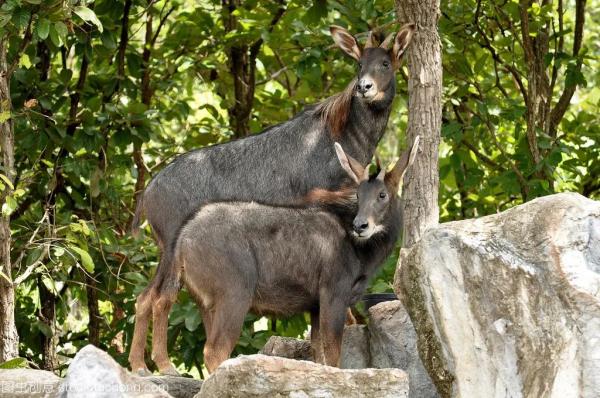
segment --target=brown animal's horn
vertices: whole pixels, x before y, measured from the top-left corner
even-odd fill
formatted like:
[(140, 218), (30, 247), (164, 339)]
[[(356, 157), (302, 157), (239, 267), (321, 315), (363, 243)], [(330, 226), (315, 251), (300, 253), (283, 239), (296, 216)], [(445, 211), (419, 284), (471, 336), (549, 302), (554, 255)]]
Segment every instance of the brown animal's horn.
[(370, 31), (368, 35), (368, 37), (364, 47), (364, 49), (376, 47), (376, 43), (373, 31)]
[(395, 33), (390, 33), (380, 45), (379, 47), (388, 50), (393, 41), (395, 37)]
[(361, 164), (357, 160), (346, 154), (340, 144), (336, 142), (334, 145), (336, 154), (341, 166), (346, 172), (354, 181), (357, 185), (362, 181), (361, 177), (363, 177), (366, 169), (367, 179), (368, 177), (368, 168), (363, 168)]
[(362, 177), (360, 180), (360, 182), (364, 181), (368, 181), (369, 179), (369, 165), (366, 166), (368, 167), (365, 167)]

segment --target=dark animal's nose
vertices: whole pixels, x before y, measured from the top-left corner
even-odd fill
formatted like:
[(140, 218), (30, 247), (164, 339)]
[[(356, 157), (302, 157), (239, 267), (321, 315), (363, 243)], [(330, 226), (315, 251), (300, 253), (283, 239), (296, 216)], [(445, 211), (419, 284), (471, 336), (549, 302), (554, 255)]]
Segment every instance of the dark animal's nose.
[(366, 93), (367, 91), (373, 87), (373, 81), (369, 79), (361, 79), (358, 84), (358, 91), (362, 94)]
[(361, 233), (365, 231), (368, 227), (369, 225), (368, 221), (364, 220), (356, 219), (353, 222), (353, 228), (355, 232), (360, 234)]

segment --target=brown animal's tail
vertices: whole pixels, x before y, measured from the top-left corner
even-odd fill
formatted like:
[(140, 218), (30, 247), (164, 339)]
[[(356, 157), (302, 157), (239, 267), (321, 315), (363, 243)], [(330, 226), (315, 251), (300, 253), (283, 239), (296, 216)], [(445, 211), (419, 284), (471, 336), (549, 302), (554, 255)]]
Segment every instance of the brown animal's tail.
[(131, 233), (134, 237), (138, 237), (141, 223), (141, 220), (143, 216), (143, 192), (140, 192), (137, 200), (135, 212), (134, 216), (131, 223)]

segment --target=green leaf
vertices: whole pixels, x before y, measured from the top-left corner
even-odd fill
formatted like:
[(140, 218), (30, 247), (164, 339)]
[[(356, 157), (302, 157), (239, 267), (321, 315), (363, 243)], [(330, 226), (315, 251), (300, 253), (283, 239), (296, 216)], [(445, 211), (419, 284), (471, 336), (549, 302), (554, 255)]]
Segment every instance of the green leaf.
[(49, 34), (50, 24), (49, 20), (43, 18), (37, 21), (36, 30), (37, 35), (41, 40), (45, 40), (48, 36)]
[(0, 369), (11, 369), (28, 368), (28, 363), (26, 359), (24, 358), (18, 357), (4, 362), (0, 364)]
[(68, 30), (66, 25), (63, 22), (59, 21), (54, 24), (54, 26), (56, 33), (63, 39), (65, 39), (66, 38), (68, 34)]
[(194, 309), (185, 319), (185, 326), (188, 331), (192, 332), (196, 330), (200, 324), (201, 323), (201, 319), (197, 310)]
[(78, 247), (74, 246), (71, 246), (71, 249), (76, 252), (80, 256), (81, 260), (81, 263), (85, 270), (90, 273), (94, 272), (94, 267), (95, 269), (94, 263), (91, 257), (87, 251)]
[(0, 173), (0, 179), (1, 179), (13, 190), (14, 190), (14, 186), (12, 182), (10, 181), (6, 175)]
[(20, 58), (19, 62), (19, 66), (29, 69), (32, 65), (31, 61), (29, 57), (26, 53), (23, 53)]
[(6, 198), (6, 202), (2, 205), (2, 214), (6, 216), (8, 216), (13, 213), (13, 212), (17, 207), (17, 203), (15, 199), (11, 196), (7, 196)]
[(49, 35), (52, 42), (55, 46), (60, 47), (63, 43), (63, 41), (58, 32), (56, 28), (56, 24), (50, 26)]
[(94, 12), (90, 9), (84, 6), (79, 6), (74, 8), (73, 12), (77, 15), (84, 21), (89, 22), (97, 26), (98, 30), (103, 33), (103, 28), (102, 24)]

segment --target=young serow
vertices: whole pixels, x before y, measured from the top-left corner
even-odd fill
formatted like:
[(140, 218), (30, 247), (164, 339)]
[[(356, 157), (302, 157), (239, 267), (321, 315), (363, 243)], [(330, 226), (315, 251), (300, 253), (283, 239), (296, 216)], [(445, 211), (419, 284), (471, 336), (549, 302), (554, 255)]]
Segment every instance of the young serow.
[[(405, 152), (389, 173), (383, 169), (375, 176), (369, 176), (368, 168), (344, 152), (337, 142), (335, 148), (341, 166), (356, 185), (353, 189), (339, 192), (320, 190), (311, 191), (306, 200), (319, 203), (314, 207), (281, 207), (242, 202), (224, 202), (205, 205), (183, 227), (175, 247), (175, 265), (171, 278), (181, 280), (199, 305), (207, 337), (204, 351), (205, 365), (211, 373), (230, 355), (239, 337), (246, 312), (283, 316), (309, 311), (311, 315), (311, 341), (314, 357), (318, 362), (338, 367), (346, 308), (359, 300), (371, 276), (391, 253), (398, 238), (402, 223), (397, 192), (405, 172), (414, 159), (418, 146), (418, 137), (410, 151)], [(176, 296), (170, 288), (157, 294), (153, 311), (166, 319), (157, 321), (165, 322)], [(166, 350), (166, 335), (154, 331), (153, 348)]]
[[(340, 48), (360, 65), (357, 75), (344, 91), (306, 109), (289, 120), (250, 137), (204, 148), (183, 154), (154, 176), (139, 200), (133, 224), (134, 231), (138, 228), (143, 215), (147, 218), (161, 251), (161, 258), (156, 273), (160, 285), (152, 284), (139, 296), (136, 306), (136, 325), (129, 359), (132, 369), (143, 369), (145, 363), (143, 350), (148, 324), (152, 317), (163, 319), (160, 314), (152, 314), (152, 303), (157, 300), (157, 293), (169, 287), (176, 293), (179, 283), (165, 278), (173, 266), (175, 244), (183, 224), (205, 203), (223, 201), (258, 202), (270, 205), (287, 205), (306, 195), (315, 188), (337, 190), (351, 182), (335, 159), (333, 141), (340, 142), (347, 152), (364, 165), (370, 160), (385, 130), (396, 91), (395, 76), (416, 26), (409, 23), (378, 46), (371, 35), (363, 49), (349, 32), (339, 27), (330, 28), (333, 38)], [(152, 356), (161, 373), (170, 373), (171, 367), (165, 352), (153, 352)], [(154, 318), (154, 331), (159, 335), (166, 334), (167, 324), (158, 324)]]

